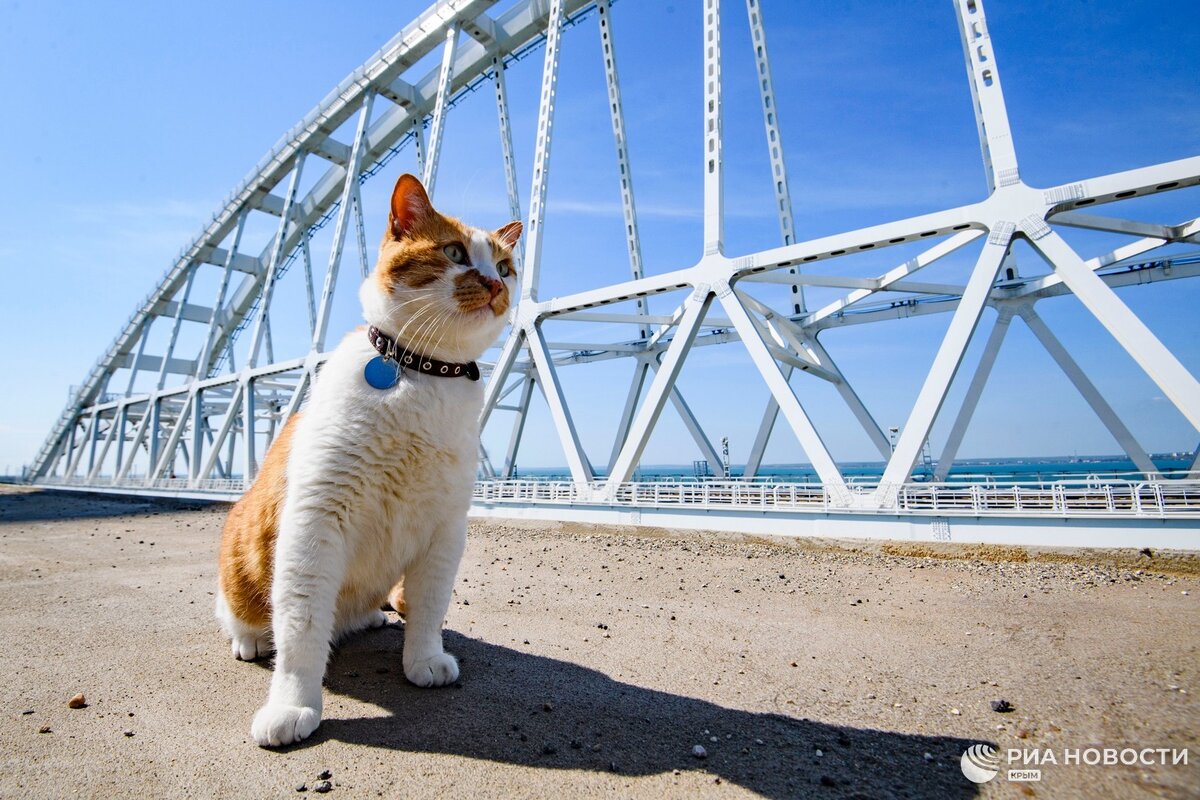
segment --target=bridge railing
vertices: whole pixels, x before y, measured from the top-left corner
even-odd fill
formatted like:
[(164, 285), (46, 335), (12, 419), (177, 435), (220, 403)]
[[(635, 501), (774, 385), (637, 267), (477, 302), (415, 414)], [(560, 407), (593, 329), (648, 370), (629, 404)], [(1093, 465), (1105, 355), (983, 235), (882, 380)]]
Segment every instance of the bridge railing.
[[(878, 485), (854, 484), (845, 492), (833, 492), (820, 484), (734, 479), (641, 481), (621, 484), (611, 498), (605, 495), (603, 482), (582, 485), (566, 480), (523, 479), (476, 481), (472, 502), (484, 505), (540, 505), (623, 506), (632, 508), (921, 515), (984, 516), (1039, 516), (1200, 517), (1200, 479), (1095, 482), (1088, 478), (1068, 481), (1009, 485), (945, 483), (908, 483), (895, 487), (894, 500), (876, 508), (870, 500)], [(149, 482), (135, 477), (118, 483), (99, 483), (81, 478), (66, 480), (60, 478), (41, 481), (39, 485), (129, 492), (207, 494), (226, 499), (236, 497), (247, 489), (242, 478), (219, 478), (193, 482), (185, 478), (164, 478)]]
[(656, 481), (621, 483), (612, 499), (604, 496), (601, 484), (593, 484), (588, 492), (582, 492), (579, 485), (566, 481), (515, 480), (477, 481), (473, 497), (475, 503), (614, 505), (644, 508), (695, 508), (854, 513), (942, 514), (976, 516), (1200, 516), (1200, 480), (1094, 482), (1089, 479), (1027, 485), (966, 485), (959, 483), (908, 483), (897, 487), (894, 504), (872, 509), (867, 499), (878, 486), (862, 484), (851, 487), (850, 501), (819, 484), (731, 480)]

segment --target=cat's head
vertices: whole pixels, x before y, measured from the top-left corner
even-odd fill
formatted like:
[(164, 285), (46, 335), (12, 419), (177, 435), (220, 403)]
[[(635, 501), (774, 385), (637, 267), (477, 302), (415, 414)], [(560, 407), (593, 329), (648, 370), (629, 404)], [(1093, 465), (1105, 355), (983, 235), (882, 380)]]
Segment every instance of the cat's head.
[(388, 223), (374, 269), (360, 289), (365, 320), (413, 351), (446, 361), (468, 361), (478, 358), (496, 339), (505, 324), (510, 304), (516, 301), (517, 279), (512, 250), (522, 232), (522, 223), (515, 220), (492, 232), (476, 228), (435, 211), (420, 180), (408, 173), (399, 178), (393, 191)]

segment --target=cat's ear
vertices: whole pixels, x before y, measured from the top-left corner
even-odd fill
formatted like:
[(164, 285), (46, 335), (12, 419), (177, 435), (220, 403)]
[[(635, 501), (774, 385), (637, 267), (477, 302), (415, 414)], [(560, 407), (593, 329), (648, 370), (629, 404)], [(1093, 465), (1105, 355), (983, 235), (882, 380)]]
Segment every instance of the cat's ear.
[(397, 181), (393, 191), (389, 216), (389, 230), (395, 239), (401, 239), (416, 226), (436, 213), (420, 180), (413, 175), (405, 173)]
[(522, 234), (523, 229), (523, 225), (521, 221), (513, 221), (496, 230), (494, 234), (504, 245), (510, 248), (514, 247)]

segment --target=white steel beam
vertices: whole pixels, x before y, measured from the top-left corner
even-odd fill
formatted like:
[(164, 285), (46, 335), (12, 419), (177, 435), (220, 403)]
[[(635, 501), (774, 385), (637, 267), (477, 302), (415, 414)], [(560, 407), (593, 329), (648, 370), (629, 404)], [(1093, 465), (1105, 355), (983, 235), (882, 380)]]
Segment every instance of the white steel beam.
[(425, 161), (423, 173), (423, 183), (430, 198), (434, 195), (435, 186), (445, 123), (446, 105), (448, 99), (460, 26), (457, 22), (448, 26), (437, 87), (436, 101), (434, 108), (428, 154)]
[(1121, 200), (1146, 194), (1165, 192), (1187, 187), (1200, 185), (1200, 155), (1182, 159), (1090, 178), (1083, 181), (1060, 185), (1043, 190), (1044, 203), (1051, 208), (1046, 212), (1049, 217), (1064, 211)]
[(173, 356), (183, 318), (183, 313), (189, 299), (192, 287), (199, 269), (199, 264), (193, 264), (190, 268), (182, 290), (181, 298), (177, 302), (176, 309), (168, 342), (158, 375), (156, 388), (161, 391), (164, 387), (169, 363)]
[[(855, 251), (885, 247), (984, 227), (976, 220), (984, 210), (980, 205), (968, 205), (801, 242), (794, 245), (765, 250), (729, 261), (728, 273), (731, 278), (788, 266), (794, 263), (824, 260)], [(706, 264), (648, 276), (644, 278), (554, 298), (537, 304), (538, 314), (542, 317), (621, 302), (645, 294), (658, 293), (684, 288), (695, 283), (708, 282), (713, 278), (713, 267)]]
[(724, 174), (722, 153), (723, 135), (722, 126), (723, 112), (721, 70), (720, 13), (720, 0), (704, 0), (704, 71), (703, 75), (704, 87), (704, 255), (723, 254), (724, 244), (723, 226)]
[(1020, 182), (1019, 171), (998, 70), (987, 26), (982, 0), (954, 0), (977, 124), (978, 133), (989, 191)]
[(527, 375), (521, 382), (521, 392), (517, 402), (514, 421), (504, 461), (502, 476), (506, 478), (512, 478), (516, 464), (516, 456), (520, 446), (534, 385), (534, 379)]
[(558, 379), (554, 364), (540, 329), (537, 325), (531, 325), (525, 332), (525, 338), (537, 371), (537, 384), (545, 397), (571, 473), (574, 480), (582, 489), (594, 478), (594, 471), (581, 444)]
[[(1200, 218), (1196, 218), (1172, 227), (1172, 238), (1162, 238), (1155, 236), (1148, 236), (1120, 246), (1104, 254), (1085, 260), (1085, 265), (1093, 271), (1128, 260), (1137, 258), (1143, 254), (1169, 243), (1183, 241), (1184, 233), (1200, 224)], [(1045, 290), (1055, 287), (1062, 283), (1062, 277), (1056, 272), (1028, 282), (1015, 297), (1038, 297), (1045, 296)], [(1050, 221), (1055, 224), (1063, 214), (1057, 214)]]
[(237, 422), (242, 398), (244, 392), (245, 382), (239, 381), (236, 385), (234, 392), (231, 396), (225, 414), (225, 419), (218, 433), (210, 445), (209, 452), (198, 475), (195, 480), (200, 481), (207, 479), (220, 457), (222, 447), (229, 441), (231, 450), (228, 466), (228, 473), (232, 475), (232, 442), (231, 433)]
[[(780, 225), (782, 243), (787, 246), (795, 243), (794, 219), (782, 139), (779, 123), (764, 22), (759, 0), (746, 0), (763, 114), (766, 139), (770, 160), (775, 201)], [(793, 303), (793, 314), (800, 314), (806, 311), (805, 301), (802, 284), (792, 282)], [(793, 276), (797, 273), (796, 267), (788, 267), (788, 273)]]
[[(233, 270), (252, 276), (260, 276), (263, 271), (262, 263), (257, 257), (234, 251), (231, 259), (230, 252), (223, 248), (215, 246), (204, 250), (204, 254), (201, 260), (205, 263), (213, 265), (224, 269), (227, 265)], [(237, 215), (240, 220), (249, 213), (249, 209), (245, 209)], [(235, 235), (235, 242), (240, 240)]]
[(1161, 239), (1165, 242), (1175, 238), (1175, 232), (1172, 226), (1087, 214), (1076, 211), (1056, 213), (1050, 222), (1058, 225), (1086, 229), (1106, 231)]
[[(750, 478), (756, 476), (764, 458), (766, 449), (778, 417), (779, 407), (773, 396), (770, 396), (763, 414), (743, 470), (744, 477)], [(794, 369), (789, 365), (785, 365), (782, 372), (784, 380), (790, 384), (790, 379)]]
[[(864, 305), (855, 312), (826, 319), (814, 326), (806, 326), (809, 333), (836, 327), (864, 324), (887, 319), (896, 319), (950, 312), (958, 306), (959, 298), (918, 300), (911, 297), (904, 302), (884, 301)], [(1158, 262), (1151, 261), (1138, 265), (1130, 265), (1130, 269), (1097, 275), (1111, 289), (1200, 276), (1200, 265), (1192, 263), (1179, 264), (1166, 259)], [(1070, 291), (1056, 274), (1039, 278), (1020, 279), (1027, 289), (1015, 289), (998, 285), (994, 287), (989, 297), (989, 303), (1019, 300), (1041, 299), (1066, 295)], [(698, 339), (697, 345), (707, 343)]]
[(67, 469), (65, 474), (67, 478), (74, 478), (84, 453), (91, 450), (91, 444), (96, 437), (99, 421), (98, 413), (94, 409), (88, 416), (88, 422), (85, 428), (86, 432), (84, 440), (78, 444), (75, 451), (70, 457)]
[(344, 167), (348, 163), (351, 147), (331, 137), (327, 136), (316, 142), (311, 152), (327, 160), (336, 165)]
[(298, 410), (303, 401), (310, 382), (312, 379), (312, 369), (306, 365), (305, 369), (301, 372), (288, 403), (280, 420), (280, 428), (286, 425), (289, 420)]
[(1058, 235), (1043, 224), (1030, 235), (1033, 246), (1048, 260), (1070, 289), (1140, 366), (1196, 429), (1200, 431), (1200, 384), (1149, 329), (1083, 261)]
[(196, 377), (200, 379), (207, 377), (213, 354), (212, 350), (217, 338), (219, 325), (231, 274), (239, 254), (240, 243), (249, 211), (244, 209), (238, 216), (231, 245), (225, 259), (223, 273), (212, 308), (212, 312), (209, 320), (206, 341), (199, 354)]
[(147, 472), (145, 478), (148, 483), (151, 478), (154, 468), (160, 458), (162, 447), (162, 405), (164, 401), (162, 395), (158, 393), (151, 395), (149, 410), (150, 421), (147, 431), (147, 447), (148, 457)]
[(87, 479), (89, 483), (94, 483), (101, 472), (111, 444), (119, 428), (119, 413), (111, 420), (110, 425), (98, 454), (93, 458), (88, 472)]
[(686, 428), (699, 448), (701, 454), (713, 469), (717, 477), (727, 477), (723, 461), (698, 421), (677, 385), (673, 385), (670, 394), (670, 399)]
[[(125, 364), (129, 369), (129, 375), (125, 395), (127, 397), (131, 396), (142, 361), (147, 341), (149, 337), (149, 332), (155, 317), (146, 314), (138, 328), (138, 345), (136, 354), (130, 360), (128, 354), (124, 356), (126, 360)], [(116, 358), (114, 362), (120, 363)]]
[(891, 450), (890, 442), (875, 419), (825, 348), (816, 336), (810, 336), (805, 339), (805, 343), (815, 354), (824, 368), (834, 374), (839, 379), (834, 382), (835, 387), (878, 451), (885, 460), (890, 456)]
[(301, 241), (301, 252), (306, 292), (306, 308), (310, 337), (314, 335), (316, 330), (316, 303), (310, 243), (310, 238), (306, 230)]
[(284, 254), (284, 244), (305, 160), (303, 150), (296, 158), (289, 182), (286, 199), (271, 253), (267, 263), (266, 273), (258, 300), (259, 306), (251, 337), (249, 350), (247, 356), (247, 367), (254, 368), (257, 364), (258, 352), (261, 346), (277, 271)]
[(165, 360), (167, 373), (189, 376), (195, 374), (196, 361), (174, 358), (167, 360), (160, 356), (142, 355), (135, 358), (128, 354), (113, 360), (114, 368), (128, 367), (132, 370), (160, 370)]
[(487, 450), (481, 440), (478, 449), (478, 459), (479, 463), (478, 470), (485, 479), (495, 479), (496, 473)]
[(941, 453), (937, 460), (933, 476), (935, 482), (944, 482), (952, 466), (991, 372), (1003, 340), (1009, 329), (1013, 313), (1012, 308), (1006, 305), (999, 308), (999, 314), (990, 333), (961, 405)]
[[(497, 108), (497, 119), (510, 219), (521, 220), (520, 199), (512, 135), (503, 55), (496, 53), (491, 60)], [(510, 314), (511, 326), (497, 360), (491, 371), (479, 423), (482, 430), (499, 401), (506, 393), (501, 390), (510, 373), (525, 333), (516, 323), (516, 309)], [(533, 375), (528, 373), (520, 383), (523, 387), (522, 400), (516, 410), (519, 419), (520, 431), (514, 429), (503, 469), (506, 476), (511, 476), (531, 397)], [(524, 268), (525, 238), (521, 237), (513, 249), (513, 257), (520, 280), (524, 281)], [(480, 449), (480, 466), (485, 476), (492, 476), (496, 472), (481, 442)], [(489, 34), (495, 38), (495, 25)]]
[[(805, 334), (802, 342), (819, 363), (822, 375), (831, 381), (872, 442), (885, 460), (890, 457), (891, 451), (890, 443), (876, 421), (826, 350), (816, 337)], [(778, 404), (772, 395), (768, 400), (746, 463), (744, 474), (749, 477), (756, 475), (759, 469), (779, 412)], [(784, 377), (789, 383), (795, 367), (787, 363), (783, 369)], [(748, 299), (748, 295), (739, 296)]]
[(191, 404), (191, 425), (192, 455), (189, 461), (189, 483), (193, 484), (198, 477), (204, 455), (206, 424), (204, 391), (202, 387), (196, 385), (194, 397)]
[(619, 484), (628, 481), (639, 461), (653, 429), (675, 383), (684, 360), (699, 329), (700, 323), (712, 302), (712, 293), (706, 287), (696, 290), (684, 303), (684, 312), (674, 336), (664, 355), (620, 452), (614, 462), (606, 483), (607, 496), (614, 496)]
[(189, 394), (176, 417), (175, 423), (156, 463), (150, 465), (151, 468), (147, 476), (147, 481), (152, 482), (160, 478), (169, 466), (174, 463), (176, 453), (183, 431), (187, 428), (192, 405), (195, 399), (195, 394)]
[[(604, 312), (593, 313), (585, 312), (568, 312), (554, 316), (555, 321), (593, 322), (617, 324), (654, 325), (673, 324), (670, 316), (661, 314), (655, 315), (608, 313)], [(649, 336), (649, 331), (644, 335)]]
[(803, 322), (806, 326), (813, 325), (880, 291), (888, 289), (908, 276), (955, 252), (983, 235), (983, 230), (965, 230), (946, 239), (880, 276), (876, 286), (857, 290), (821, 308), (804, 318)]
[(634, 360), (633, 374), (622, 411), (608, 462), (608, 470), (610, 474), (618, 456), (627, 439), (629, 430), (633, 420), (650, 365), (651, 355), (645, 355)]
[[(608, 463), (610, 474), (618, 456), (627, 439), (644, 385), (645, 378), (650, 368), (659, 369), (659, 355), (652, 353), (646, 353), (635, 360), (635, 369), (624, 407), (618, 422), (617, 431)], [(677, 385), (673, 385), (670, 394), (671, 400), (685, 426), (702, 454), (715, 468), (718, 475), (724, 478), (724, 466), (709, 439), (682, 394)], [(699, 327), (705, 327), (702, 319)]]
[[(617, 68), (609, 0), (597, 0), (597, 9), (602, 58), (604, 63), (610, 113), (620, 180), (624, 231), (629, 258), (631, 275), (634, 280), (643, 277), (642, 251), (633, 188), (632, 173), (628, 152), (628, 141), (625, 125), (619, 78)], [(644, 315), (648, 313), (648, 305), (645, 296), (636, 299), (637, 310)], [(646, 324), (640, 324), (640, 330), (643, 337), (650, 335)]]
[(907, 421), (902, 431), (873, 498), (876, 507), (888, 507), (895, 501), (894, 488), (906, 482), (928, 436), (975, 329), (999, 267), (1008, 249), (1011, 233), (997, 229), (990, 237), (979, 258)]
[(113, 483), (121, 483), (131, 471), (139, 449), (149, 427), (149, 423), (152, 417), (152, 401), (146, 400), (146, 407), (138, 423), (130, 440), (127, 456), (114, 476)]
[(1021, 309), (1020, 316), (1100, 419), (1135, 465), (1137, 469), (1149, 478), (1158, 477), (1159, 473), (1149, 456), (1107, 401), (1034, 309), (1031, 304)]
[(502, 390), (518, 354), (525, 337), (525, 331), (514, 324), (509, 331), (499, 354), (493, 366), (484, 391), (484, 397), (479, 422), (479, 426), (481, 430), (485, 427), (489, 418), (501, 396)]
[(361, 276), (365, 279), (370, 274), (370, 267), (365, 235), (364, 218), (359, 184), (356, 180), (353, 185), (352, 202), (353, 211)]
[[(536, 301), (543, 241), (543, 232), (558, 72), (563, 5), (562, 0), (550, 0), (550, 12), (546, 32), (546, 44), (535, 146), (529, 220), (529, 231), (526, 237), (526, 262), (521, 284), (521, 302)], [(532, 331), (527, 331), (531, 341), (534, 337)], [(544, 389), (550, 388), (542, 383)]]
[(256, 430), (257, 402), (255, 382), (252, 376), (246, 375), (242, 394), (243, 436), (244, 456), (243, 476), (247, 486), (252, 482), (257, 472), (256, 445)]
[(1200, 244), (1200, 219), (1192, 219), (1194, 220), (1178, 225), (1172, 227), (1172, 240), (1177, 241), (1198, 244)]
[(423, 175), (425, 171), (426, 157), (426, 148), (424, 136), (424, 121), (422, 117), (418, 116), (413, 118), (411, 128), (411, 132), (413, 139), (417, 172)]
[(751, 319), (759, 329), (760, 334), (766, 332), (786, 354), (788, 360), (794, 367), (807, 371), (832, 383), (838, 382), (841, 378), (825, 368), (813, 354), (808, 351), (807, 334), (786, 317), (779, 315), (771, 308), (747, 293), (738, 291), (739, 299), (752, 310), (763, 316), (762, 323), (751, 314)]
[[(497, 106), (498, 126), (504, 167), (506, 188), (510, 216), (513, 221), (522, 219), (517, 175), (512, 137), (504, 64), (502, 56), (496, 55), (492, 60)], [(523, 269), (525, 241), (523, 237), (513, 249), (514, 259), (519, 275)]]
[(124, 452), (126, 444), (126, 434), (127, 428), (129, 403), (123, 401), (118, 408), (118, 414), (116, 424), (118, 429), (116, 438), (117, 448), (114, 458), (113, 476), (114, 481), (124, 462)]
[(340, 200), (320, 302), (317, 312), (317, 320), (311, 349), (318, 352), (323, 351), (328, 327), (333, 295), (336, 285), (352, 201), (358, 178), (358, 168), (361, 163), (374, 97), (374, 93), (367, 93), (363, 100), (351, 153), (350, 165), (344, 172)]
[(771, 356), (767, 343), (760, 335), (748, 312), (731, 289), (725, 287), (717, 294), (739, 334), (759, 372), (762, 376), (822, 482), (838, 504), (849, 503), (849, 498), (844, 481), (838, 468), (817, 431), (793, 391), (780, 367)]

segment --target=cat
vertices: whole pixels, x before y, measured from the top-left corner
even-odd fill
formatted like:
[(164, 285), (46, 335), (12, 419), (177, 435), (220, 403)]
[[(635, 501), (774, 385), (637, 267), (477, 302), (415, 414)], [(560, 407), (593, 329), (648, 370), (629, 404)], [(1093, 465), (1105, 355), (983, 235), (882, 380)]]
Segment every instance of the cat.
[(476, 470), (483, 391), (475, 361), (503, 329), (517, 281), (512, 252), (523, 230), (518, 220), (489, 233), (435, 211), (420, 180), (406, 173), (394, 185), (387, 227), (376, 265), (358, 292), (367, 326), (348, 334), (323, 365), (306, 407), (292, 416), (268, 451), (252, 487), (230, 511), (221, 538), (216, 614), (236, 658), (248, 660), (276, 653), (268, 699), (252, 719), (251, 736), (259, 746), (284, 746), (306, 738), (319, 726), (322, 712), (322, 681), (331, 643), (353, 632), (387, 622), (380, 607), (387, 599), (406, 616), (402, 663), (407, 680), (421, 687), (443, 686), (459, 679), (458, 661), (443, 650), (441, 631), (466, 537), (466, 517)]

